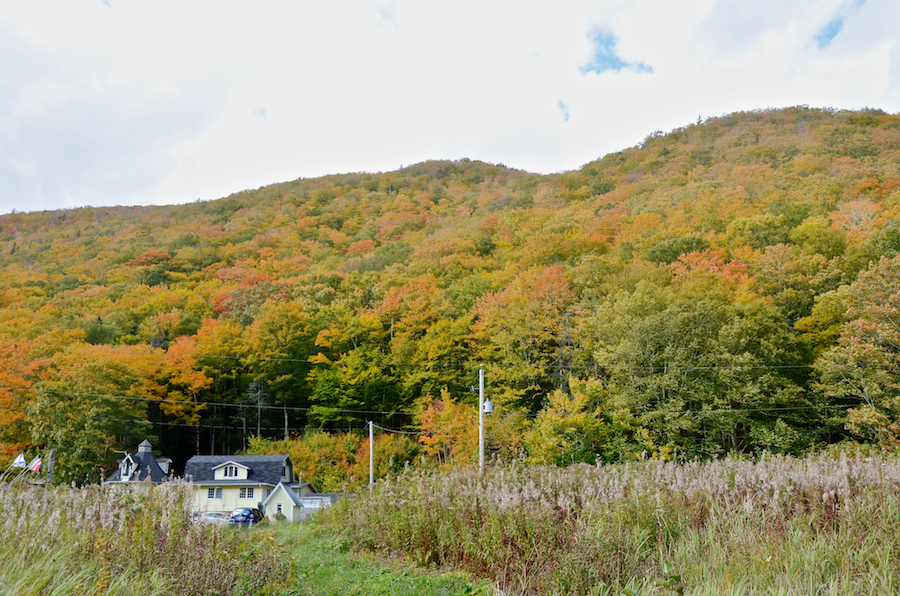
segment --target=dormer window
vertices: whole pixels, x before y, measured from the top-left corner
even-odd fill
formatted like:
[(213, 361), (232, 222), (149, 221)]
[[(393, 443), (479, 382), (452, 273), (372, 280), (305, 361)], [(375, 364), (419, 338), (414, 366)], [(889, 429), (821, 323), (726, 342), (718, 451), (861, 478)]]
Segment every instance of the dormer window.
[(133, 466), (133, 462), (130, 457), (126, 457), (122, 462), (120, 468), (120, 475), (122, 480), (128, 480), (132, 472)]
[(236, 478), (238, 475), (238, 467), (233, 465), (229, 465), (224, 468), (224, 477), (229, 478)]

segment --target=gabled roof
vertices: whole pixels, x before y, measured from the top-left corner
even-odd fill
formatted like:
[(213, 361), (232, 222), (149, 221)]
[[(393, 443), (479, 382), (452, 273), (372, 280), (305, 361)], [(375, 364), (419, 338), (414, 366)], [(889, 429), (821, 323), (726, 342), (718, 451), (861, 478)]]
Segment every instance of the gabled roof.
[(299, 497), (296, 493), (288, 487), (283, 484), (285, 483), (279, 483), (279, 485), (275, 487), (268, 496), (263, 502), (263, 506), (266, 507), (268, 506), (270, 500), (274, 498), (278, 490), (279, 486), (283, 489), (283, 492), (287, 494), (288, 498), (292, 501), (293, 505), (299, 507), (303, 507)]
[(303, 507), (301, 500), (302, 498), (306, 498), (307, 494), (303, 497), (298, 496), (293, 489), (308, 486), (311, 490), (308, 496), (321, 496), (310, 482), (293, 483), (287, 484), (280, 482), (271, 492), (263, 502), (264, 507), (268, 506), (269, 501), (273, 499), (279, 487), (280, 486), (295, 506)]
[[(253, 455), (237, 456), (233, 455), (211, 456), (192, 456), (185, 465), (184, 478), (197, 484), (255, 484), (260, 483), (274, 486), (281, 482), (282, 474), (282, 467), (291, 458), (286, 454), (279, 454), (275, 455)], [(228, 479), (227, 481), (215, 479), (215, 469), (229, 461), (249, 468), (247, 480)]]
[(230, 459), (213, 467), (214, 470), (230, 464), (243, 468), (248, 470), (249, 466), (240, 463), (232, 459)]
[[(168, 479), (168, 475), (164, 472), (157, 462), (150, 449), (150, 444), (145, 440), (139, 447), (138, 453), (134, 454), (127, 454), (123, 460), (127, 458), (132, 460), (135, 465), (135, 469), (129, 477), (128, 482), (149, 481), (156, 484), (161, 483)], [(121, 467), (117, 467), (114, 473), (107, 478), (104, 482), (123, 482), (121, 475)]]

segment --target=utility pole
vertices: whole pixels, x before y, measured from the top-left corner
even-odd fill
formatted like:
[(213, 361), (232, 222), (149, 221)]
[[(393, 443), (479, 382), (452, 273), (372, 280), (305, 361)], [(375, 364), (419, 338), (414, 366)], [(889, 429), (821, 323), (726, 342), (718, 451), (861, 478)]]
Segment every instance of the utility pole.
[(484, 414), (484, 369), (482, 364), (479, 370), (479, 469), (482, 474), (484, 472), (485, 462)]
[(484, 390), (484, 369), (482, 364), (479, 370), (479, 470), (483, 474), (485, 466), (485, 414), (493, 412), (493, 402), (485, 399)]
[(369, 428), (369, 456), (370, 454), (369, 463), (369, 481), (370, 491), (374, 486), (374, 441), (373, 422), (369, 420), (368, 424)]

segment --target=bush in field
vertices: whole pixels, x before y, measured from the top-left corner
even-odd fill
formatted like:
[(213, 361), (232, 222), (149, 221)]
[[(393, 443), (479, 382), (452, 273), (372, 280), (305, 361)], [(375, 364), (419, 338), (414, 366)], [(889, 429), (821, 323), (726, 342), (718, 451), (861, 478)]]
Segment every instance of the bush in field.
[(79, 489), (63, 486), (44, 488), (15, 485), (0, 491), (0, 594), (74, 594), (208, 595), (256, 594), (285, 579), (287, 569), (271, 550), (253, 544), (240, 533), (193, 523), (191, 515), (188, 484), (173, 483), (168, 485), (90, 486)]
[(897, 593), (900, 577), (894, 562), (900, 554), (900, 461), (849, 455), (823, 455), (801, 459), (773, 455), (754, 461), (729, 459), (681, 464), (653, 461), (614, 465), (491, 469), (482, 476), (470, 469), (439, 473), (410, 472), (333, 507), (322, 521), (372, 549), (401, 552), (423, 564), (457, 567), (497, 581), (502, 591), (512, 594), (620, 594), (627, 588), (645, 594), (660, 593), (675, 576), (694, 594), (806, 594), (815, 592), (849, 594)]

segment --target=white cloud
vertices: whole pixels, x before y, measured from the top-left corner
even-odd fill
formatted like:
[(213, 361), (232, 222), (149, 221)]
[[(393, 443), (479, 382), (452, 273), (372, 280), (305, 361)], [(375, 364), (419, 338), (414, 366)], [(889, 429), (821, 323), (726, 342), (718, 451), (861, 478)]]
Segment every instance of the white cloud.
[(153, 88), (117, 75), (105, 61), (75, 53), (61, 55), (37, 46), (4, 27), (0, 39), (0, 53), (14, 68), (0, 70), (0, 88), (4, 97), (0, 106), (0, 205), (3, 211), (48, 209), (58, 207), (154, 201), (155, 187), (172, 167), (171, 146), (198, 133), (215, 114), (215, 102), (204, 94), (214, 85), (201, 86), (199, 80), (176, 82), (168, 89)]
[[(387, 170), (426, 159), (471, 157), (541, 172), (575, 168), (610, 151), (633, 145), (654, 130), (669, 130), (707, 116), (738, 110), (801, 104), (900, 111), (900, 45), (895, 27), (900, 11), (893, 0), (786, 0), (776, 5), (735, 0), (699, 0), (688, 4), (656, 0), (574, 0), (553, 5), (507, 0), (424, 3), (420, 1), (316, 3), (278, 1), (250, 4), (203, 0), (158, 0), (152, 3), (58, 0), (8, 6), (0, 23), (0, 211), (82, 204), (177, 202), (217, 198), (242, 189), (295, 178), (341, 172)], [(615, 44), (608, 49), (625, 67), (583, 72), (597, 55), (597, 31)], [(844, 24), (835, 36), (829, 23)]]

